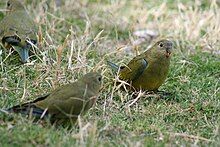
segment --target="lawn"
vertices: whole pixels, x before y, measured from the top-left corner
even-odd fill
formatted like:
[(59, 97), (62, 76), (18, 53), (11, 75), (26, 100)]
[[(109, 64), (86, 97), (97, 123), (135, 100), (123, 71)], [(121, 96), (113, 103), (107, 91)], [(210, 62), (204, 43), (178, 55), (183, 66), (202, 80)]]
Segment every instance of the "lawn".
[[(27, 10), (41, 29), (42, 38), (36, 50), (31, 57), (31, 63), (21, 64), (16, 53), (7, 54), (0, 48), (0, 108), (4, 109), (20, 103), (35, 99), (39, 95), (45, 94), (62, 84), (73, 82), (89, 71), (96, 70), (103, 74), (103, 84), (96, 105), (84, 116), (78, 120), (79, 125), (69, 129), (62, 127), (56, 127), (49, 124), (36, 123), (29, 119), (19, 116), (9, 116), (0, 112), (0, 146), (102, 146), (191, 146), (195, 145), (202, 146), (220, 146), (220, 136), (220, 29), (220, 4), (214, 1), (182, 1), (164, 0), (153, 1), (145, 0), (136, 0), (132, 1), (126, 0), (67, 0), (58, 6), (52, 0), (47, 3), (43, 0), (25, 1)], [(146, 50), (149, 45), (163, 38), (168, 38), (174, 42), (174, 54), (172, 54), (171, 66), (167, 80), (159, 89), (172, 93), (166, 96), (141, 92), (135, 94), (122, 91), (115, 85), (115, 76), (106, 64), (107, 59), (120, 65), (126, 64), (136, 55)], [(133, 33), (140, 30), (149, 30), (157, 34), (141, 43), (134, 44), (141, 39)], [(0, 2), (0, 10), (4, 10), (4, 3)], [(4, 11), (0, 11), (0, 18), (3, 17)]]

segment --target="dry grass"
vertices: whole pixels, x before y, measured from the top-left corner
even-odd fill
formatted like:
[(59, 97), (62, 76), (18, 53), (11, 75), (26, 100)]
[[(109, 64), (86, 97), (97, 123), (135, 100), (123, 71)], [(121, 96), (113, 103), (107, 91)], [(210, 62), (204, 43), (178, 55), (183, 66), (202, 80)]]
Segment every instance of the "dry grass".
[[(92, 70), (101, 72), (104, 78), (103, 87), (96, 105), (87, 115), (79, 120), (79, 126), (69, 130), (62, 128), (55, 128), (49, 125), (34, 124), (29, 120), (19, 117), (11, 122), (10, 118), (0, 120), (1, 146), (14, 145), (24, 145), (43, 146), (47, 145), (64, 146), (69, 146), (74, 144), (84, 146), (142, 146), (147, 145), (152, 146), (156, 144), (160, 146), (183, 145), (217, 145), (219, 139), (220, 97), (219, 92), (220, 88), (219, 84), (220, 70), (219, 58), (220, 34), (220, 9), (215, 1), (194, 1), (179, 2), (170, 0), (164, 1), (154, 1), (135, 0), (131, 1), (121, 0), (102, 1), (98, 0), (79, 0), (75, 1), (67, 0), (58, 8), (53, 1), (39, 0), (30, 1), (26, 0), (27, 8), (41, 28), (41, 38), (38, 47), (29, 64), (21, 65), (17, 56), (13, 54), (9, 55), (1, 51), (0, 62), (0, 82), (1, 108), (5, 108), (34, 98), (60, 85), (74, 81), (86, 73)], [(114, 77), (105, 62), (110, 60), (121, 65), (126, 63), (137, 54), (144, 51), (151, 43), (162, 38), (171, 38), (175, 43), (175, 53), (173, 57), (169, 77), (161, 89), (172, 92), (172, 96), (162, 98), (157, 95), (151, 95), (141, 92), (136, 95), (120, 91), (113, 81)], [(133, 34), (135, 30), (152, 30), (159, 33), (158, 38), (135, 44), (134, 42), (140, 39)]]

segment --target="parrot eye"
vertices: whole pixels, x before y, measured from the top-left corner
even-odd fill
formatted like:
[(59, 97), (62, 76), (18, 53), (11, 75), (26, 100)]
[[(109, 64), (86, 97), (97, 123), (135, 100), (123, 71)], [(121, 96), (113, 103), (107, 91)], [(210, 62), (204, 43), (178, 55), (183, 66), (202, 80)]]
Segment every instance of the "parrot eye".
[(10, 2), (7, 2), (7, 7), (10, 7), (11, 3), (10, 5)]
[(96, 77), (98, 82), (101, 82), (102, 80), (102, 75), (101, 77), (100, 75)]
[(163, 43), (159, 43), (159, 45), (162, 49), (163, 46)]
[(101, 75), (99, 78), (98, 76), (98, 80), (100, 83), (102, 79)]

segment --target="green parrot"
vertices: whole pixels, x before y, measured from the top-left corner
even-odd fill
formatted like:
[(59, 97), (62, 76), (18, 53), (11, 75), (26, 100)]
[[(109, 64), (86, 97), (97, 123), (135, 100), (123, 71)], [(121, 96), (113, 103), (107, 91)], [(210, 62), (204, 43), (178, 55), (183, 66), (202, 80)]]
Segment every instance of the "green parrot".
[(4, 18), (1, 20), (0, 25), (0, 40), (4, 48), (8, 49), (13, 48), (16, 50), (21, 58), (21, 61), (24, 63), (28, 62), (29, 55), (29, 51), (32, 46), (32, 44), (36, 45), (37, 43), (37, 35), (38, 29), (32, 18), (29, 16), (24, 7), (18, 0), (8, 0), (7, 5), (7, 12)]
[(172, 49), (174, 44), (170, 41), (165, 39), (155, 43), (154, 45), (143, 53), (135, 57), (129, 62), (127, 66), (124, 66), (120, 67), (113, 63), (108, 61), (108, 63), (113, 70), (115, 72), (119, 71), (119, 77), (120, 79), (128, 82), (131, 86), (131, 90), (137, 91), (139, 90), (154, 91), (158, 91), (158, 89), (164, 82), (167, 76), (169, 69), (171, 54)]
[(37, 119), (49, 118), (51, 122), (51, 123), (62, 124), (66, 124), (66, 122), (70, 122), (75, 123), (79, 115), (83, 115), (84, 114), (93, 106), (96, 101), (97, 96), (101, 87), (102, 76), (98, 73), (94, 72), (90, 72), (90, 73), (85, 74), (82, 78), (73, 83), (68, 84), (57, 88), (50, 93), (36, 99), (36, 100), (12, 107), (6, 110), (7, 112), (11, 113), (17, 113), (25, 115), (32, 116)]

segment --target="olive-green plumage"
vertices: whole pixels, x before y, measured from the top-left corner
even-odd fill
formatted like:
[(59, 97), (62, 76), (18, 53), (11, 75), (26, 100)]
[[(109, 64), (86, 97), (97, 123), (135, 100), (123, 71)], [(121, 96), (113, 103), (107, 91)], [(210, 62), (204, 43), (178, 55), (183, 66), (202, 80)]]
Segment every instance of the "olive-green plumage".
[(77, 120), (78, 116), (79, 115), (83, 114), (89, 110), (92, 107), (96, 100), (96, 98), (101, 86), (101, 75), (95, 72), (85, 74), (82, 78), (75, 82), (70, 84), (64, 85), (52, 91), (51, 93), (37, 99), (31, 102), (30, 102), (12, 107), (7, 110), (9, 112), (20, 113), (22, 114), (35, 116), (37, 118), (44, 118), (48, 116), (50, 116), (51, 121), (60, 124), (68, 122), (70, 119), (73, 123)]
[(37, 31), (38, 33), (37, 27), (31, 17), (29, 16), (24, 7), (18, 0), (8, 0), (7, 5), (7, 12), (4, 18), (1, 20), (0, 25), (0, 39), (3, 46), (7, 49), (8, 49), (13, 47), (19, 54), (21, 58), (21, 61), (24, 63), (28, 62), (29, 55), (29, 51), (32, 46), (31, 43), (27, 43), (32, 41), (33, 45), (37, 43)]
[(170, 56), (172, 48), (172, 42), (167, 40), (161, 40), (154, 44), (153, 46), (143, 53), (137, 56), (130, 61), (127, 66), (121, 67), (120, 68), (116, 65), (114, 63), (108, 62), (108, 64), (115, 70), (113, 71), (118, 71), (119, 69), (119, 78), (122, 80), (129, 82), (133, 88), (133, 90), (140, 90), (140, 89), (144, 90), (153, 91), (157, 91), (159, 87), (163, 84), (167, 76), (169, 70), (170, 60)]

